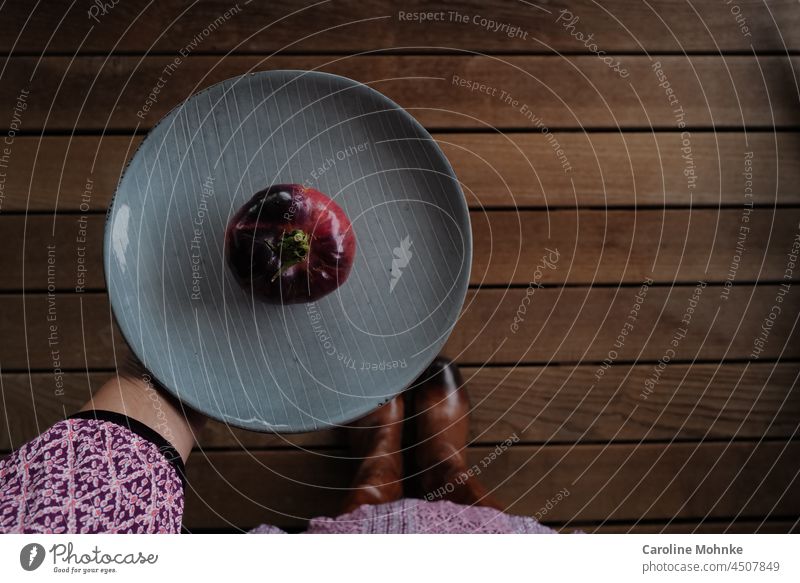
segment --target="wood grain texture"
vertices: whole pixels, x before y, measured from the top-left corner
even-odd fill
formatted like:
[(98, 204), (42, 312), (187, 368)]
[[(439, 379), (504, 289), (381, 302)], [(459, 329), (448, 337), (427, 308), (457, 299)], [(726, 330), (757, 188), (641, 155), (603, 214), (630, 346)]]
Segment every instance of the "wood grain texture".
[[(412, 47), (418, 50), (464, 50), (513, 52), (588, 51), (585, 45), (571, 35), (557, 20), (563, 7), (579, 18), (576, 30), (593, 36), (604, 51), (702, 51), (783, 50), (800, 48), (800, 21), (793, 1), (775, 0), (766, 5), (756, 0), (737, 0), (742, 29), (729, 5), (699, 2), (690, 6), (678, 0), (655, 0), (645, 3), (610, 0), (600, 4), (585, 0), (570, 0), (557, 3), (492, 0), (486, 1), (468, 0), (437, 6), (421, 0), (410, 0), (401, 5), (385, 0), (320, 2), (281, 0), (264, 3), (231, 2), (224, 0), (204, 0), (190, 4), (129, 0), (110, 9), (89, 14), (92, 3), (76, 4), (59, 3), (35, 6), (21, 0), (11, 0), (0, 10), (0, 50), (38, 52), (177, 52), (188, 47), (197, 52), (267, 52), (284, 50), (309, 52), (381, 50), (396, 47)], [(512, 35), (487, 29), (481, 17), (521, 28), (521, 33)], [(400, 13), (442, 11), (439, 19), (422, 23)], [(466, 23), (451, 17), (449, 12), (457, 12)], [(41, 41), (52, 36), (45, 47)], [(214, 28), (203, 36), (204, 29)]]
[[(471, 218), (474, 247), (470, 283), (474, 285), (549, 284), (636, 283), (648, 276), (658, 281), (686, 283), (702, 279), (709, 282), (775, 280), (784, 278), (788, 251), (800, 230), (800, 210), (760, 208), (755, 210), (646, 210), (635, 212), (617, 210), (545, 211), (472, 211)], [(0, 290), (82, 290), (104, 288), (103, 253), (104, 215), (0, 216), (0, 263), (5, 267)], [(800, 274), (790, 274), (788, 281), (796, 280)]]
[[(566, 488), (570, 493), (541, 518), (543, 522), (662, 520), (690, 518), (793, 516), (800, 513), (800, 484), (793, 461), (800, 453), (798, 442), (749, 443), (532, 447), (514, 445), (483, 468), (481, 462), (494, 448), (470, 448), (470, 462), (478, 465), (481, 478), (515, 514), (535, 515), (553, 495)], [(217, 452), (192, 458), (188, 466), (189, 488), (184, 523), (190, 528), (248, 528), (264, 522), (298, 527), (313, 516), (335, 515), (351, 480), (352, 464), (334, 449), (323, 452)]]
[[(526, 291), (517, 289), (471, 292), (456, 329), (445, 347), (446, 353), (457, 359), (471, 363), (565, 362), (636, 360), (705, 360), (753, 358), (755, 342), (761, 339), (762, 327), (772, 311), (782, 310), (770, 328), (758, 358), (793, 358), (800, 348), (800, 341), (795, 332), (798, 317), (797, 298), (783, 296), (783, 303), (776, 299), (783, 292), (778, 287), (767, 285), (734, 286), (727, 299), (723, 299), (721, 286), (708, 286), (692, 307), (697, 292), (695, 287), (650, 287), (633, 322), (630, 318), (642, 292), (642, 288), (591, 288), (537, 289), (532, 297), (530, 310), (523, 312)], [(692, 306), (689, 328), (682, 322)], [(512, 327), (516, 316), (519, 320), (517, 330)], [(687, 335), (680, 339), (683, 329)]]
[[(467, 134), (437, 133), (433, 135), (454, 167), (471, 208), (494, 207), (653, 206), (702, 205), (739, 206), (750, 201), (758, 205), (798, 204), (800, 199), (800, 133), (697, 133), (692, 136), (694, 161), (698, 177), (697, 186), (690, 193), (683, 172), (680, 132), (647, 133), (594, 133), (558, 133), (554, 135), (569, 156), (575, 170), (566, 174), (542, 133), (508, 134)], [(18, 137), (11, 147), (12, 165), (6, 172), (1, 209), (5, 211), (98, 211), (107, 208), (127, 161), (141, 140), (141, 136)], [(751, 185), (746, 184), (746, 163), (752, 165)], [(752, 188), (752, 197), (744, 195), (746, 186)]]
[[(648, 361), (669, 360), (787, 359), (800, 357), (800, 338), (795, 328), (798, 317), (797, 298), (776, 285), (734, 285), (726, 299), (722, 299), (723, 287), (709, 285), (698, 295), (694, 286), (648, 287), (643, 297), (640, 287), (601, 287), (535, 288), (529, 308), (525, 308), (526, 289), (473, 290), (468, 293), (463, 313), (443, 352), (463, 364), (498, 363), (524, 363)], [(128, 352), (113, 323), (106, 294), (57, 294), (48, 298), (48, 294), (6, 295), (0, 297), (0, 363), (4, 371), (51, 370), (57, 358), (61, 369), (115, 368)], [(56, 325), (57, 344), (50, 345), (51, 325)], [(683, 337), (683, 321), (691, 308), (690, 324)], [(627, 319), (636, 305), (640, 306), (633, 319)], [(757, 341), (763, 343), (757, 355), (753, 356)], [(775, 310), (774, 322), (763, 324)], [(632, 329), (622, 333), (627, 321)], [(517, 329), (511, 328), (517, 316)], [(676, 337), (677, 347), (670, 351)], [(53, 313), (56, 321), (47, 321)]]
[[(662, 375), (664, 388), (643, 399), (640, 393), (654, 366), (620, 364), (610, 369), (598, 382), (594, 380), (596, 368), (588, 365), (541, 367), (532, 366), (487, 368), (463, 367), (462, 371), (471, 399), (472, 444), (497, 444), (516, 434), (522, 443), (596, 442), (711, 439), (791, 438), (797, 430), (800, 417), (800, 399), (795, 388), (798, 372), (795, 364), (750, 363), (713, 365), (672, 365)], [(5, 415), (0, 416), (0, 452), (16, 448), (64, 417), (77, 411), (113, 373), (65, 373), (60, 379), (49, 373), (0, 375)], [(345, 446), (342, 433), (333, 430), (282, 436), (244, 431), (209, 420), (199, 439), (200, 449)]]
[[(798, 66), (798, 57), (768, 57), (734, 56), (723, 59), (707, 56), (619, 57), (629, 75), (623, 80), (596, 57), (392, 56), (204, 57), (185, 57), (177, 66), (171, 57), (81, 57), (9, 58), (2, 63), (4, 83), (0, 84), (0, 103), (16, 104), (21, 91), (28, 91), (22, 123), (25, 130), (105, 130), (126, 131), (151, 128), (164, 114), (198, 91), (224, 79), (250, 72), (279, 69), (319, 70), (342, 75), (370, 85), (396, 101), (428, 128), (516, 128), (543, 132), (563, 128), (634, 128), (681, 129), (680, 122), (690, 129), (734, 127), (800, 127), (797, 89), (791, 81)], [(667, 81), (678, 100), (671, 103), (663, 85)], [(567, 157), (559, 156), (565, 168), (575, 165)], [(550, 140), (553, 153), (561, 149)], [(473, 91), (482, 83), (489, 89)]]
[(438, 133), (434, 136), (455, 168), (471, 206), (609, 206), (742, 205), (746, 199), (744, 193), (746, 164), (752, 164), (752, 201), (756, 204), (795, 204), (800, 196), (796, 185), (800, 180), (800, 138), (798, 134), (757, 132), (737, 133), (693, 133), (691, 139), (697, 182), (691, 192), (683, 172), (686, 166), (679, 132), (637, 133), (579, 133), (554, 133), (574, 168), (569, 174), (564, 172), (545, 135), (533, 133), (499, 135)]

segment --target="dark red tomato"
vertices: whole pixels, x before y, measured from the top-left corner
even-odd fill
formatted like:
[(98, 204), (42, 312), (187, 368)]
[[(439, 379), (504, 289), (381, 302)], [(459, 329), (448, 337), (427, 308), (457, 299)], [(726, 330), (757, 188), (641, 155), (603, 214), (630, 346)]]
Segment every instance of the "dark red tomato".
[(340, 206), (320, 191), (297, 184), (281, 184), (271, 186), (255, 194), (231, 219), (226, 230), (227, 259), (230, 267), (242, 286), (264, 300), (273, 303), (297, 303), (314, 301), (332, 292), (346, 281), (354, 260), (356, 245), (355, 237), (349, 220)]

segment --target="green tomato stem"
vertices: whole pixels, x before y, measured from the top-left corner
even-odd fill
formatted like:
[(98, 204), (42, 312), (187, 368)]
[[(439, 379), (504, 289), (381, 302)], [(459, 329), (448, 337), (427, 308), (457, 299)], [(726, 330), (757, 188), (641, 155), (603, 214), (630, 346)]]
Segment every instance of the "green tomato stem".
[(280, 240), (277, 251), (279, 252), (280, 262), (281, 267), (270, 280), (273, 282), (285, 271), (291, 267), (305, 261), (308, 257), (310, 246), (310, 238), (307, 233), (298, 229), (288, 233), (284, 232)]

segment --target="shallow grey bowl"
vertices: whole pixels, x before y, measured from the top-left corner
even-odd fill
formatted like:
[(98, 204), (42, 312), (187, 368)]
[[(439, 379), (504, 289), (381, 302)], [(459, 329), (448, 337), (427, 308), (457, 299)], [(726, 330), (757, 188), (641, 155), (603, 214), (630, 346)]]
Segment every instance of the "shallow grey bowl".
[[(368, 86), (346, 78), (318, 72), (269, 71), (232, 78), (194, 95), (162, 119), (141, 144), (120, 181), (108, 217), (104, 243), (106, 280), (114, 315), (132, 350), (158, 381), (185, 403), (215, 419), (252, 430), (284, 432), (308, 431), (351, 421), (371, 411), (406, 388), (440, 351), (458, 318), (468, 286), (472, 245), (468, 209), (452, 168), (429, 134), (401, 107)], [(358, 249), (353, 269), (344, 286), (315, 303), (283, 306), (261, 303), (238, 285), (224, 262), (224, 231), (230, 216), (257, 191), (274, 183), (304, 183), (331, 196), (347, 213), (354, 227)]]

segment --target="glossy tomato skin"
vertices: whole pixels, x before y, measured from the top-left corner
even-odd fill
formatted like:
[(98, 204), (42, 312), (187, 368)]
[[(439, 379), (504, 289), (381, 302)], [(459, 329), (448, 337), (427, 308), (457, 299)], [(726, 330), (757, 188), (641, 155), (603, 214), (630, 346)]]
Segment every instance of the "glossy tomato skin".
[(287, 304), (315, 301), (332, 292), (345, 282), (351, 271), (356, 251), (356, 240), (349, 219), (339, 205), (320, 191), (297, 184), (277, 184), (258, 192), (229, 220), (226, 232), (226, 249), (228, 265), (244, 289), (267, 302)]

